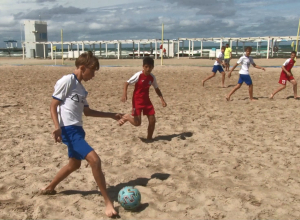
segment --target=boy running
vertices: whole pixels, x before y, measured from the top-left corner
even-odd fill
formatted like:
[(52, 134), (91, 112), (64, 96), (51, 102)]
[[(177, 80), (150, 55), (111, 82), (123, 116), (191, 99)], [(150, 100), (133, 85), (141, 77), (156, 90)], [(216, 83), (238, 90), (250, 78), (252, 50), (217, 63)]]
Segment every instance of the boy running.
[(212, 75), (208, 76), (206, 79), (202, 80), (202, 84), (204, 87), (204, 83), (208, 80), (214, 77), (215, 76), (217, 71), (219, 71), (222, 75), (222, 86), (224, 89), (225, 85), (224, 87), (225, 77), (225, 73), (222, 67), (222, 66), (225, 67), (225, 65), (223, 61), (224, 60), (224, 56), (225, 46), (222, 46), (221, 51), (218, 55), (214, 64), (212, 71)]
[(245, 55), (242, 56), (233, 67), (229, 73), (228, 76), (230, 79), (232, 71), (240, 64), (242, 64), (241, 70), (239, 72), (240, 75), (238, 83), (228, 95), (227, 97), (226, 95), (226, 100), (229, 101), (232, 94), (242, 86), (243, 82), (245, 82), (249, 87), (249, 92), (250, 100), (253, 101), (253, 87), (252, 80), (249, 74), (249, 68), (251, 63), (255, 68), (261, 69), (265, 71), (265, 68), (259, 66), (255, 64), (252, 57), (250, 57), (250, 55), (252, 51), (252, 47), (247, 47), (246, 50)]
[(62, 142), (68, 146), (68, 150), (69, 162), (57, 174), (49, 185), (41, 191), (41, 194), (56, 194), (55, 187), (71, 173), (80, 168), (82, 160), (86, 159), (90, 166), (96, 182), (104, 198), (106, 207), (105, 214), (110, 217), (117, 215), (112, 202), (107, 194), (105, 177), (104, 176), (101, 167), (101, 161), (99, 157), (92, 147), (85, 141), (85, 132), (82, 126), (82, 112), (86, 116), (111, 118), (117, 120), (123, 116), (115, 113), (106, 113), (90, 109), (86, 98), (88, 93), (80, 82), (91, 80), (95, 75), (95, 71), (99, 70), (99, 63), (97, 58), (93, 56), (92, 52), (88, 52), (80, 55), (75, 61), (76, 68), (73, 74), (66, 75), (57, 81), (54, 90), (53, 97), (50, 108), (51, 116), (53, 120), (55, 128), (52, 134), (55, 142)]
[(282, 68), (282, 70), (279, 81), (279, 84), (283, 84), (271, 94), (270, 99), (274, 99), (272, 98), (276, 95), (275, 94), (282, 90), (286, 88), (286, 83), (288, 80), (291, 84), (292, 82), (294, 93), (294, 98), (296, 99), (300, 98), (297, 95), (297, 83), (292, 74), (291, 69), (293, 68), (295, 61), (296, 56), (296, 52), (292, 50), (291, 54), (291, 58), (290, 58), (286, 60), (281, 68)]
[(132, 117), (130, 114), (124, 115), (120, 121), (120, 125), (124, 124), (128, 120), (132, 125), (137, 126), (141, 126), (141, 114), (143, 111), (143, 115), (147, 115), (149, 123), (148, 128), (148, 132), (147, 139), (152, 140), (153, 133), (155, 128), (155, 111), (149, 97), (149, 89), (151, 85), (154, 87), (157, 94), (160, 97), (163, 108), (167, 106), (167, 105), (158, 86), (155, 76), (151, 72), (154, 67), (154, 60), (150, 57), (145, 57), (143, 60), (143, 71), (138, 72), (131, 77), (124, 85), (123, 95), (121, 101), (123, 102), (127, 101), (127, 93), (128, 85), (132, 85), (135, 84), (135, 88), (133, 93), (132, 104)]

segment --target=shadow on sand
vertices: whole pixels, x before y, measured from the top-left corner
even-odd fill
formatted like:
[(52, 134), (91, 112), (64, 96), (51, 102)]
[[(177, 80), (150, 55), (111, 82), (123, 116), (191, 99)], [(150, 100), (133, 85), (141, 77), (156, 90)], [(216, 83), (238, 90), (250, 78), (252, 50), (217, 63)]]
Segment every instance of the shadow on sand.
[[(121, 183), (116, 185), (117, 186), (110, 186), (106, 189), (111, 199), (112, 198), (116, 203), (118, 200), (118, 194), (121, 189), (126, 186), (147, 186), (148, 182), (152, 179), (158, 179), (163, 181), (169, 178), (170, 174), (162, 173), (155, 173), (149, 178), (138, 178), (134, 180), (131, 180), (125, 183)], [(59, 194), (70, 195), (81, 194), (82, 196), (95, 195), (101, 195), (101, 192), (96, 190), (87, 191), (73, 190), (67, 190), (59, 192)], [(141, 212), (146, 209), (149, 205), (148, 203), (143, 203), (133, 212)], [(116, 211), (119, 212), (118, 207), (116, 207)], [(117, 219), (120, 216), (116, 216)]]
[(187, 137), (192, 137), (193, 135), (193, 133), (191, 132), (184, 132), (179, 134), (165, 135), (160, 135), (151, 140), (148, 140), (144, 138), (140, 138), (140, 140), (146, 143), (151, 143), (157, 141), (163, 140), (167, 141), (171, 141), (174, 138), (180, 138), (182, 140), (186, 140)]

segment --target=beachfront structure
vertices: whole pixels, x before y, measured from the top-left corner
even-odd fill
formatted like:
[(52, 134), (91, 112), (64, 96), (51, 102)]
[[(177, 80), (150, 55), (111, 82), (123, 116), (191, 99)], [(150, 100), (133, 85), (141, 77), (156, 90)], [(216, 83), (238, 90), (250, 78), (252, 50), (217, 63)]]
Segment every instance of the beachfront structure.
[[(164, 42), (159, 39), (142, 39), (138, 40), (121, 40), (99, 41), (67, 41), (63, 42), (59, 41), (47, 42), (32, 42), (32, 44), (40, 45), (42, 47), (47, 48), (47, 45), (50, 45), (51, 51), (51, 59), (53, 60), (55, 56), (54, 53), (53, 46), (60, 45), (67, 45), (68, 48), (66, 56), (64, 53), (64, 58), (70, 58), (68, 59), (77, 58), (81, 54), (85, 52), (85, 46), (89, 45), (95, 52), (95, 46), (99, 44), (100, 50), (100, 57), (108, 58), (108, 45), (113, 45), (117, 48), (116, 58), (119, 59), (121, 58), (122, 49), (122, 45), (126, 44), (128, 45), (132, 45), (133, 51), (132, 56), (137, 55), (135, 56), (139, 57), (147, 55), (152, 55), (156, 59), (162, 55), (162, 50), (158, 49), (161, 44), (163, 43), (163, 48), (166, 48), (166, 57), (174, 57), (177, 51), (178, 45), (177, 47), (178, 41), (176, 40), (164, 40)], [(146, 45), (150, 45), (154, 45), (153, 52), (152, 54), (145, 54), (145, 50), (141, 51), (141, 47)], [(26, 46), (29, 42), (26, 41), (22, 43), (25, 44), (26, 50), (28, 50)], [(102, 47), (105, 47), (105, 52), (106, 53), (102, 54)], [(138, 47), (138, 51), (134, 51), (136, 43)], [(23, 59), (25, 59), (25, 54), (23, 49)], [(44, 59), (46, 58), (46, 54), (44, 51)], [(75, 49), (72, 48), (75, 46)], [(27, 52), (26, 55), (27, 58)], [(81, 45), (81, 50), (80, 48)]]
[[(230, 38), (226, 37), (220, 38), (181, 38), (170, 40), (164, 40), (162, 49), (166, 47), (167, 57), (173, 57), (177, 56), (179, 60), (180, 54), (190, 57), (194, 57), (194, 42), (201, 42), (201, 48), (199, 52), (200, 57), (204, 57), (203, 48), (203, 42), (212, 42), (219, 43), (220, 49), (225, 43), (229, 43), (232, 48), (234, 41), (237, 47), (240, 42), (245, 48), (245, 43), (257, 43), (256, 55), (260, 55), (260, 46), (262, 42), (267, 42), (267, 51), (264, 53), (267, 59), (274, 56), (274, 54), (278, 49), (278, 43), (282, 41), (296, 41), (298, 37), (294, 36), (268, 36), (266, 37), (258, 37)], [(99, 45), (100, 51), (100, 58), (109, 58), (108, 51), (108, 45), (114, 45), (116, 49), (116, 54), (112, 57), (119, 59), (121, 58), (122, 52), (122, 45), (126, 44), (128, 45), (132, 45), (133, 51), (132, 56), (138, 55), (138, 57), (147, 55), (144, 50), (141, 53), (141, 45), (143, 46), (148, 44), (152, 45), (150, 47), (154, 44), (153, 53), (150, 54), (156, 59), (162, 55), (162, 50), (158, 49), (162, 42), (160, 39), (142, 39), (140, 40), (121, 40), (99, 41), (69, 41), (63, 42), (59, 41), (53, 42), (32, 42), (32, 44), (40, 45), (40, 46), (45, 48), (50, 44), (51, 52), (51, 59), (54, 59), (54, 55), (53, 46), (59, 45), (63, 44), (68, 46), (67, 54), (63, 54), (64, 58), (77, 58), (80, 54), (85, 52), (85, 47), (88, 45), (93, 48), (93, 51), (95, 51), (95, 45)], [(218, 47), (216, 51), (210, 50), (208, 58), (215, 58), (219, 49)], [(184, 42), (188, 40), (188, 51), (181, 51), (180, 48), (184, 48)], [(138, 51), (134, 51), (135, 45), (136, 43), (138, 46)], [(46, 58), (46, 50), (44, 50), (44, 56), (38, 56)], [(105, 46), (105, 51), (103, 55), (102, 50)], [(236, 49), (235, 53), (236, 57), (238, 55)], [(23, 59), (25, 59), (24, 52), (23, 53)], [(25, 41), (24, 44), (29, 43)], [(73, 48), (75, 44), (75, 50)], [(28, 51), (27, 47), (25, 51)], [(234, 54), (234, 49), (232, 53)]]
[[(229, 43), (231, 48), (232, 48), (233, 44), (233, 42), (236, 42), (236, 46), (238, 47), (238, 43), (242, 43), (243, 44), (243, 48), (245, 47), (245, 43), (257, 43), (256, 54), (260, 53), (259, 52), (259, 49), (262, 42), (267, 42), (267, 50), (266, 57), (268, 60), (270, 56), (273, 57), (275, 52), (278, 50), (277, 43), (283, 41), (295, 41), (297, 40), (297, 36), (268, 36), (264, 37), (254, 37), (234, 38), (230, 38), (226, 37), (222, 38), (178, 38), (178, 42), (183, 42), (182, 43), (182, 47), (184, 48), (184, 41), (188, 41), (189, 46), (188, 55), (190, 57), (194, 55), (194, 42), (201, 42), (200, 56), (203, 57), (203, 42), (211, 42), (220, 43), (220, 50), (224, 43)], [(180, 51), (180, 43), (178, 45), (178, 51)], [(179, 52), (177, 56), (179, 60)], [(214, 53), (214, 58), (216, 55), (216, 53)]]
[(24, 45), (26, 48), (26, 58), (45, 57), (47, 56), (48, 47), (46, 43), (45, 45), (44, 42), (47, 42), (47, 22), (41, 21), (29, 20), (25, 20), (24, 23), (25, 36), (25, 40), (22, 45), (24, 55), (25, 51)]
[[(8, 40), (3, 42), (7, 43), (6, 44), (6, 48), (8, 49), (17, 48), (17, 41), (15, 40)], [(13, 43), (15, 43), (15, 47), (14, 48)]]

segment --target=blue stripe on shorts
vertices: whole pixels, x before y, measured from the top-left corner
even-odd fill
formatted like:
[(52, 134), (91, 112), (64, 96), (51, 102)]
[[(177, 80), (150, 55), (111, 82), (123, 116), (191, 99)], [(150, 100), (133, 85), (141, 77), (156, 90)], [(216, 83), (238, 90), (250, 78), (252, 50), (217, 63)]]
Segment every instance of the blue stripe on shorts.
[(251, 75), (248, 75), (240, 74), (240, 78), (239, 79), (238, 84), (243, 84), (244, 81), (247, 85), (252, 85), (252, 80), (250, 76)]
[(65, 127), (61, 127), (62, 133), (62, 142), (68, 146), (68, 154), (69, 158), (74, 158), (80, 160), (84, 160), (88, 153), (89, 153), (94, 150), (93, 149), (85, 140), (85, 132), (82, 126), (63, 126)]
[(224, 72), (224, 71), (221, 65), (214, 65), (212, 71), (212, 72), (216, 73), (218, 70), (220, 73)]

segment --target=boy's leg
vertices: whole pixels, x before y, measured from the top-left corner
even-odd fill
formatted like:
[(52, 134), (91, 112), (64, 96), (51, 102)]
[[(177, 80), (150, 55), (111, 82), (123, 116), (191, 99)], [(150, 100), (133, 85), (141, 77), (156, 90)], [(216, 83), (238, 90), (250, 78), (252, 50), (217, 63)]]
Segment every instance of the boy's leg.
[(208, 80), (212, 78), (216, 75), (216, 72), (212, 72), (212, 75), (209, 76), (203, 80), (202, 79), (202, 84), (204, 87), (204, 83)]
[(233, 93), (240, 88), (242, 84), (237, 84), (233, 89), (228, 95), (226, 98), (227, 101), (230, 101), (230, 98)]
[(69, 175), (76, 170), (80, 168), (81, 164), (81, 160), (78, 160), (74, 158), (70, 158), (69, 161), (69, 163), (62, 168), (61, 169), (57, 174), (49, 185), (44, 189), (43, 189), (41, 193), (47, 194), (48, 193), (53, 193), (56, 186)]
[(269, 98), (272, 99), (274, 99), (272, 98), (276, 95), (275, 94), (282, 90), (286, 88), (286, 85), (283, 85), (277, 89), (273, 92)]
[(250, 85), (249, 86), (249, 96), (251, 101), (254, 101), (253, 96), (253, 84), (252, 84)]
[(293, 85), (294, 97), (296, 99), (300, 98), (297, 96), (297, 83), (295, 79), (294, 79), (290, 81)]
[(120, 125), (122, 125), (126, 122), (129, 121), (132, 125), (136, 126), (140, 126), (141, 124), (141, 115), (135, 116), (130, 115), (132, 114), (127, 114), (122, 117), (122, 118), (119, 122)]
[(225, 75), (226, 75), (224, 71), (222, 73), (221, 71), (222, 77), (222, 87), (225, 88)]
[(147, 115), (149, 123), (148, 128), (148, 134), (147, 139), (149, 140), (153, 139), (153, 135), (155, 127), (156, 119), (155, 120), (155, 115)]
[(99, 157), (96, 153), (95, 151), (91, 151), (86, 157), (85, 159), (87, 160), (92, 170), (93, 175), (96, 182), (100, 190), (102, 195), (104, 198), (106, 207), (106, 211), (105, 212), (108, 217), (113, 217), (111, 216), (117, 215), (117, 213), (114, 208), (113, 204), (109, 197), (107, 193), (106, 187), (106, 183), (105, 178), (102, 171), (101, 166), (101, 161)]

